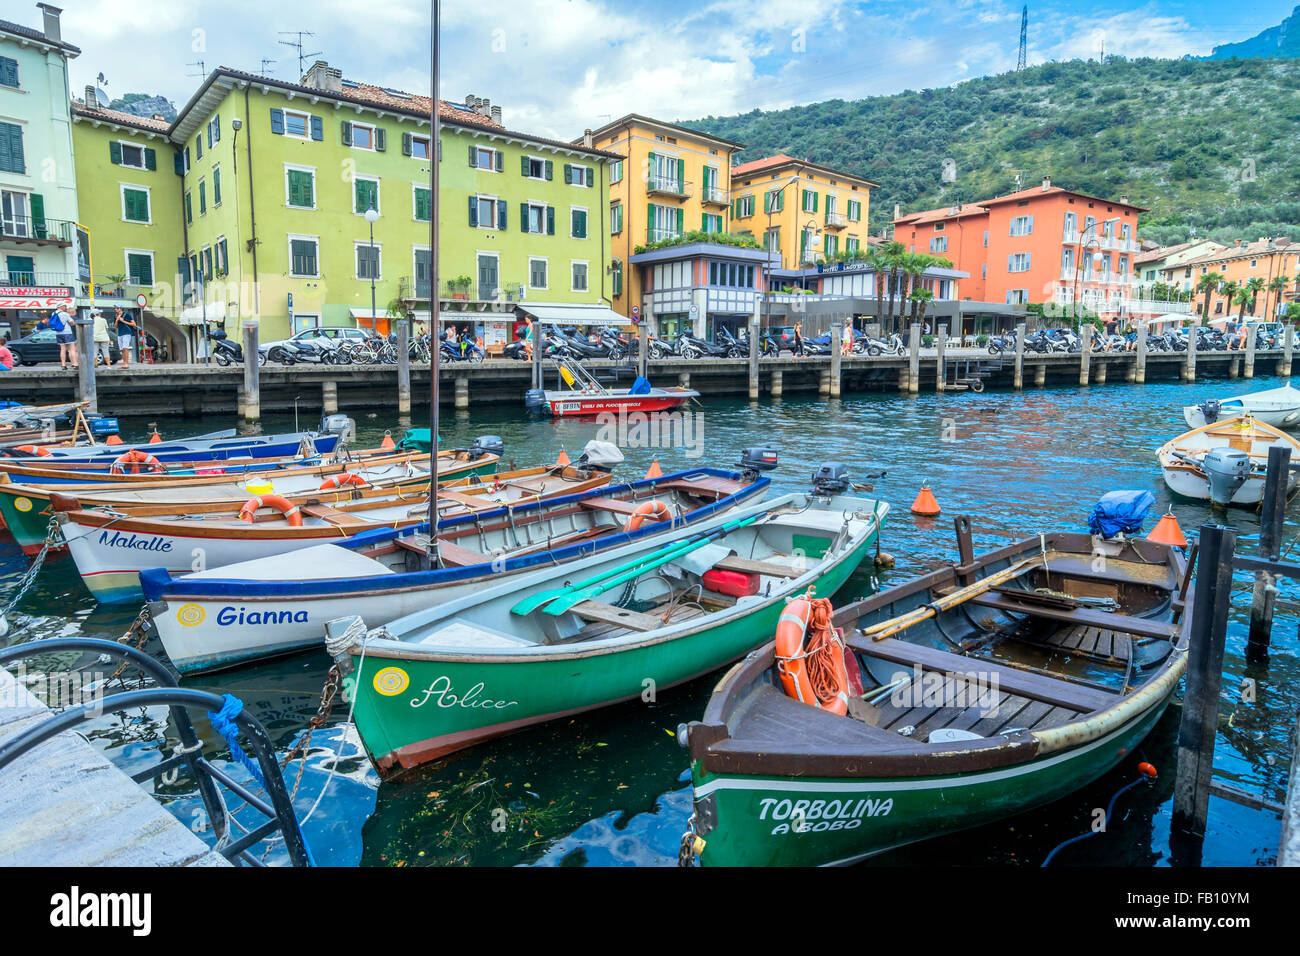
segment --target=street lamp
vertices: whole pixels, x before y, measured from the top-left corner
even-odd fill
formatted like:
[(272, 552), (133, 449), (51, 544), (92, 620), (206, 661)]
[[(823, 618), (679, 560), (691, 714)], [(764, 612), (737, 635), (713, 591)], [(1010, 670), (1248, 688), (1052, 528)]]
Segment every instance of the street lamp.
[[(769, 190), (765, 195), (771, 196), (767, 203), (767, 228), (764, 238), (764, 245), (767, 252), (763, 288), (763, 329), (770, 326), (770, 294), (772, 251), (770, 247), (771, 240), (772, 218), (776, 197), (781, 196), (786, 188), (799, 180), (797, 175), (788, 180), (773, 192)], [(776, 251), (780, 263), (781, 250), (778, 242)]]
[[(1099, 223), (1095, 220), (1080, 233), (1076, 246), (1078, 251), (1074, 284), (1074, 317), (1077, 329), (1079, 314), (1079, 289), (1084, 253), (1084, 249), (1100, 249), (1101, 243), (1095, 234), (1085, 243), (1083, 238), (1090, 233), (1094, 233)], [(1099, 260), (1100, 252), (1092, 251), (1093, 258)], [(1093, 262), (1094, 267), (1099, 263)]]
[(372, 306), (371, 314), (372, 324), (372, 331), (377, 332), (376, 293), (375, 288), (377, 259), (374, 242), (374, 224), (380, 216), (372, 203), (370, 208), (365, 211), (364, 216), (369, 225), (370, 261), (369, 265)]

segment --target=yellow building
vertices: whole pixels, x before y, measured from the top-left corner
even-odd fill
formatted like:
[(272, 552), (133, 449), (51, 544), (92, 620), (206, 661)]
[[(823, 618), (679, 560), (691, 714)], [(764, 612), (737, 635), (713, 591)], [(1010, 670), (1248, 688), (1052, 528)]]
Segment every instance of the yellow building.
[(657, 243), (682, 239), (693, 233), (725, 233), (732, 230), (729, 176), (732, 155), (742, 149), (744, 145), (631, 113), (574, 141), (585, 146), (620, 154), (625, 159), (612, 165), (609, 192), (609, 228), (611, 236), (612, 308), (621, 314), (631, 316), (631, 309), (642, 301), (642, 270), (627, 267), (631, 255)]
[(730, 172), (732, 231), (749, 233), (760, 239), (766, 250), (780, 253), (782, 268), (797, 269), (867, 249), (870, 190), (878, 184), (866, 179), (782, 154), (736, 165)]

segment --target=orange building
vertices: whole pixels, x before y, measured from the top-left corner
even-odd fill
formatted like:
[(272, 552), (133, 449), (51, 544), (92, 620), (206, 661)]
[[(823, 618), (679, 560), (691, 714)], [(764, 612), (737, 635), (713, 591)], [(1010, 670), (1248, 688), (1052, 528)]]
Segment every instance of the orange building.
[[(1210, 294), (1209, 320), (1213, 322), (1237, 316), (1242, 310), (1230, 301), (1224, 286), (1231, 282), (1242, 288), (1254, 279), (1260, 279), (1261, 286), (1253, 302), (1245, 305), (1245, 315), (1265, 320), (1275, 319), (1289, 302), (1300, 301), (1300, 241), (1293, 241), (1286, 237), (1260, 238), (1255, 242), (1248, 243), (1238, 238), (1232, 245), (1187, 261), (1168, 266), (1162, 271), (1163, 281), (1193, 290), (1194, 310), (1198, 312), (1204, 307), (1205, 293), (1196, 289), (1203, 276), (1214, 272), (1224, 279)], [(1277, 278), (1283, 279), (1280, 289), (1271, 288)]]
[(1045, 177), (1040, 186), (987, 200), (909, 214), (894, 220), (894, 238), (910, 251), (945, 257), (971, 276), (962, 283), (964, 293), (972, 299), (1016, 305), (1043, 303), (1071, 315), (1076, 301), (1085, 309), (1105, 317), (1145, 312), (1134, 297), (1139, 281), (1132, 262), (1141, 249), (1137, 239), (1137, 215), (1148, 210), (1129, 203), (1126, 196), (1109, 200), (1055, 186)]

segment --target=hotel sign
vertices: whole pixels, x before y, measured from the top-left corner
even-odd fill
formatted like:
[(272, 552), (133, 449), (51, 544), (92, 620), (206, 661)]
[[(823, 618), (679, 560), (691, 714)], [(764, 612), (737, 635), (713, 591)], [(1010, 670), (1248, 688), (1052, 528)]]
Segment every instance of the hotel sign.
[(60, 305), (64, 305), (71, 309), (73, 305), (73, 289), (64, 287), (0, 286), (0, 309), (18, 309), (38, 311), (51, 310)]

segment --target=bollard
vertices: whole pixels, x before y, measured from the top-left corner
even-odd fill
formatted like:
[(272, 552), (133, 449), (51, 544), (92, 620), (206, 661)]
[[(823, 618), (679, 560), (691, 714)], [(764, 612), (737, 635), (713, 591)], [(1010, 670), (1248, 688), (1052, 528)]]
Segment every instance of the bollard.
[(324, 415), (336, 414), (338, 410), (337, 383), (335, 381), (322, 382), (322, 411)]
[[(406, 317), (396, 322), (398, 365), (398, 409), (399, 415), (409, 415), (411, 402), (410, 371), (410, 321)], [(438, 347), (437, 340), (431, 340), (434, 347)]]
[(1193, 325), (1189, 327), (1188, 345), (1184, 367), (1182, 373), (1182, 379), (1186, 382), (1195, 382), (1196, 376), (1196, 354), (1198, 341), (1197, 326)]
[(74, 328), (77, 351), (78, 399), (88, 403), (88, 411), (98, 412), (95, 357), (93, 338), (93, 321), (88, 317), (84, 319), (74, 319)]
[(1136, 359), (1134, 370), (1133, 381), (1139, 384), (1145, 384), (1148, 343), (1148, 325), (1144, 322), (1139, 324), (1137, 332)]
[(1249, 379), (1254, 378), (1255, 352), (1257, 329), (1257, 323), (1251, 322), (1246, 325), (1246, 346), (1243, 371), (1243, 377)]
[(1278, 367), (1277, 374), (1284, 376), (1289, 376), (1291, 371), (1294, 337), (1295, 330), (1292, 325), (1288, 324), (1284, 327), (1283, 344), (1283, 351)]
[(935, 340), (937, 352), (936, 363), (936, 391), (944, 392), (946, 384), (945, 351), (947, 332), (947, 326), (939, 325), (936, 329), (936, 335)]
[(259, 325), (255, 319), (243, 322), (244, 382), (244, 393), (241, 411), (244, 421), (253, 422), (260, 420), (260, 386), (258, 356)]
[(911, 323), (909, 333), (908, 392), (915, 393), (919, 391), (919, 371), (920, 367), (919, 354), (921, 335), (921, 326), (917, 323)]
[(759, 326), (757, 322), (751, 322), (749, 328), (748, 347), (748, 389), (749, 399), (753, 401), (759, 399), (759, 351), (760, 345)]
[(783, 371), (778, 369), (771, 372), (771, 397), (780, 399), (783, 395)]
[(1176, 775), (1174, 785), (1173, 827), (1199, 836), (1205, 830), (1217, 727), (1227, 622), (1231, 601), (1233, 552), (1237, 532), (1223, 525), (1204, 525), (1199, 534), (1199, 561), (1194, 598), (1194, 625), (1190, 639), (1182, 715), (1178, 736)]
[(455, 402), (454, 406), (456, 410), (468, 410), (469, 406), (469, 378), (465, 375), (458, 375), (455, 380)]
[(842, 356), (841, 347), (843, 339), (843, 322), (834, 322), (831, 326), (831, 357), (829, 377), (829, 398), (839, 398), (841, 393)]
[[(1274, 445), (1269, 448), (1265, 486), (1261, 503), (1261, 523), (1259, 539), (1259, 558), (1277, 562), (1280, 555), (1285, 513), (1291, 450), (1288, 446)], [(1258, 661), (1267, 658), (1277, 593), (1274, 575), (1264, 571), (1255, 571), (1247, 652), (1247, 660)]]
[(1092, 345), (1092, 340), (1094, 328), (1091, 324), (1085, 324), (1080, 327), (1081, 361), (1079, 379), (1079, 385), (1088, 385), (1090, 380), (1090, 368)]
[(1016, 390), (1023, 390), (1024, 375), (1024, 347), (1026, 331), (1025, 323), (1018, 323), (1015, 329), (1015, 357), (1013, 385)]

